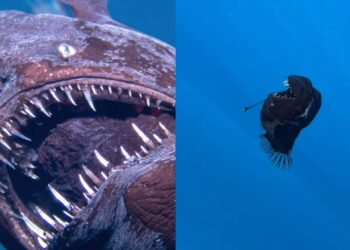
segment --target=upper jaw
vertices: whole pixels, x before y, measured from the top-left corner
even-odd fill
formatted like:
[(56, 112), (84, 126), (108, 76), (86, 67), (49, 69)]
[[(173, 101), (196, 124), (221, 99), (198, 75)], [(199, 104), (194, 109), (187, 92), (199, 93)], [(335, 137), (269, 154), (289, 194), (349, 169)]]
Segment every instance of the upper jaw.
[[(26, 108), (22, 105), (29, 102), (34, 98), (44, 93), (46, 94), (46, 99), (57, 100), (57, 98), (51, 94), (56, 92), (51, 90), (58, 90), (67, 93), (64, 91), (73, 91), (73, 89), (81, 92), (87, 89), (91, 92), (91, 94), (98, 98), (100, 96), (94, 94), (95, 90), (99, 92), (98, 94), (106, 93), (113, 94), (114, 97), (119, 97), (126, 94), (131, 95), (135, 97), (139, 97), (139, 104), (148, 105), (148, 98), (150, 101), (150, 105), (156, 106), (161, 105), (159, 106), (165, 105), (164, 108), (168, 105), (174, 108), (176, 104), (175, 93), (175, 87), (169, 88), (170, 92), (166, 92), (162, 90), (153, 89), (146, 86), (127, 81), (94, 77), (86, 77), (81, 77), (44, 84), (40, 84), (34, 87), (19, 92), (3, 102), (0, 106), (1, 113), (0, 114), (0, 125), (8, 119), (24, 110)], [(104, 88), (103, 92), (100, 88)]]
[[(64, 17), (50, 15), (40, 16), (21, 14), (19, 19), (18, 14), (13, 16), (9, 14), (6, 18), (1, 19), (2, 28), (7, 31), (7, 35), (0, 36), (0, 51), (7, 51), (0, 60), (0, 77), (8, 79), (6, 85), (11, 86), (2, 90), (0, 94), (0, 105), (10, 97), (28, 89), (35, 88), (44, 84), (85, 77), (123, 81), (153, 89), (173, 97), (175, 96), (175, 49), (168, 45), (158, 40), (136, 31), (121, 27), (105, 26)], [(32, 32), (27, 34), (31, 27), (43, 27), (47, 28)], [(66, 54), (61, 46), (71, 48)], [(62, 27), (65, 27), (64, 37), (62, 33)]]
[(274, 93), (273, 96), (274, 99), (280, 101), (292, 101), (296, 99), (296, 97), (293, 89), (293, 85), (287, 80), (286, 79), (283, 83), (283, 86), (287, 88), (285, 91)]

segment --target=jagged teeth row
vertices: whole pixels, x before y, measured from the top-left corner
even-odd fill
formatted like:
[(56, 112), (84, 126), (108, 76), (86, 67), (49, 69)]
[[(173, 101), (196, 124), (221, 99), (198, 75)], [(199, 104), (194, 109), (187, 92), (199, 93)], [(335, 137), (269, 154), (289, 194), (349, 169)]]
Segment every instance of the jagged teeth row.
[[(161, 105), (162, 101), (158, 99), (151, 98), (151, 97), (138, 92), (135, 92), (129, 89), (123, 89), (119, 87), (115, 89), (111, 86), (95, 85), (84, 85), (82, 88), (80, 84), (75, 85), (76, 86), (76, 90), (82, 93), (86, 100), (90, 108), (94, 111), (97, 111), (93, 101), (92, 96), (93, 95), (97, 96), (99, 94), (96, 88), (99, 88), (99, 91), (108, 91), (109, 94), (114, 95), (118, 97), (123, 94), (126, 94), (130, 97), (139, 98), (149, 107), (154, 106), (161, 110)], [(41, 100), (43, 98), (47, 100), (50, 99), (49, 95), (57, 102), (62, 102), (57, 92), (60, 91), (54, 88), (48, 89), (48, 93), (42, 94), (42, 97), (34, 97), (27, 101), (29, 103), (41, 111), (45, 116), (50, 117), (53, 115), (49, 112)], [(60, 90), (64, 92), (69, 101), (72, 105), (77, 106), (77, 104), (72, 94), (72, 92), (74, 89), (73, 85), (69, 85), (60, 87)], [(20, 109), (20, 113), (27, 116), (32, 118), (36, 118), (35, 112), (31, 108), (27, 103), (24, 103)], [(175, 106), (175, 104), (172, 105)]]
[[(116, 169), (111, 168), (107, 175), (105, 172), (101, 171), (101, 176), (103, 180), (85, 165), (82, 165), (83, 173), (78, 175), (81, 184), (83, 189), (83, 195), (88, 203), (95, 194), (98, 189), (102, 184), (106, 180), (110, 174), (116, 170)], [(146, 145), (140, 145), (140, 152), (136, 151), (135, 150), (135, 154), (131, 154), (127, 151), (123, 145), (120, 146), (120, 150), (125, 160), (124, 163), (141, 159), (150, 152), (149, 150), (155, 149), (155, 142), (148, 137), (145, 132), (140, 129), (135, 123), (132, 123), (132, 127), (136, 133)], [(110, 165), (110, 161), (105, 158), (98, 150), (94, 150), (94, 154), (96, 158), (103, 168), (109, 169)], [(159, 122), (159, 125), (164, 132), (167, 137), (174, 136), (169, 130), (163, 123)], [(164, 140), (154, 133), (153, 136), (158, 144), (162, 144)], [(88, 180), (87, 182), (84, 177), (84, 173)], [(88, 184), (90, 180), (92, 185)]]
[(284, 86), (287, 87), (292, 94), (294, 93), (293, 90), (290, 85), (288, 80), (285, 80), (283, 83)]
[[(81, 211), (81, 208), (66, 198), (49, 183), (48, 188), (54, 199), (64, 207), (63, 214), (65, 214), (67, 218), (65, 220), (54, 214), (52, 215), (38, 206), (35, 206), (35, 212), (42, 221), (50, 227), (54, 231), (46, 231), (29, 219), (29, 217), (22, 212), (19, 216), (24, 222), (28, 228), (35, 236), (39, 245), (43, 248), (47, 248), (57, 232), (62, 232), (69, 223), (68, 221), (73, 220), (77, 214)], [(108, 175), (105, 171), (100, 171), (100, 177), (97, 175), (85, 165), (82, 165), (83, 171), (78, 177), (84, 191), (83, 195), (88, 204), (111, 173), (112, 173), (121, 169), (110, 168), (111, 163), (96, 150), (93, 151), (96, 158), (102, 166), (102, 168), (108, 171)], [(135, 123), (132, 123), (132, 127), (136, 133), (147, 146), (141, 145), (140, 148), (140, 152), (135, 151), (135, 155), (128, 153), (124, 147), (120, 146), (121, 151), (126, 161), (134, 160), (137, 158), (142, 159), (142, 155), (146, 155), (155, 147), (155, 143), (147, 136), (145, 132), (140, 129)], [(174, 136), (170, 131), (163, 123), (159, 122), (159, 126), (167, 137)], [(0, 182), (0, 193), (5, 193), (8, 188), (4, 183)], [(161, 144), (164, 140), (154, 133), (153, 136), (157, 143)], [(90, 181), (93, 185), (89, 184)]]
[[(49, 94), (57, 103), (62, 101), (57, 93), (59, 90), (53, 88), (48, 90), (49, 95), (44, 93), (41, 97), (34, 97), (30, 99), (28, 103), (24, 103), (20, 109), (20, 113), (21, 113), (31, 118), (36, 118), (36, 114), (30, 105), (34, 106), (46, 116), (50, 118), (52, 114), (43, 103), (41, 99), (42, 98), (49, 100), (50, 99)], [(26, 141), (31, 141), (31, 138), (30, 138), (19, 131), (20, 126), (11, 119), (8, 119), (0, 128), (0, 145), (7, 150), (12, 151), (14, 146), (9, 143), (7, 138), (13, 136)], [(94, 111), (97, 111), (90, 93), (98, 96), (97, 86), (93, 85), (86, 85), (82, 88), (78, 83), (76, 86), (78, 90), (82, 92), (90, 108)], [(145, 96), (141, 93), (137, 93), (120, 88), (116, 88), (117, 96), (127, 92), (129, 96), (133, 96), (143, 99), (148, 106), (154, 105), (160, 108), (161, 100), (152, 100), (154, 104), (152, 104), (150, 96)], [(73, 97), (72, 92), (74, 89), (72, 85), (68, 85), (60, 88), (66, 95), (71, 104), (77, 106), (77, 104)], [(146, 136), (133, 124), (132, 126), (147, 146), (153, 149), (154, 147), (153, 142)], [(15, 169), (15, 164), (0, 154), (0, 161), (11, 168)], [(99, 85), (100, 91), (105, 91), (105, 87), (111, 95), (115, 90), (110, 86)], [(34, 174), (32, 170), (27, 170), (27, 175), (34, 179), (38, 179), (38, 177)], [(157, 134), (153, 134), (153, 138), (160, 144), (162, 140)], [(126, 151), (122, 149), (121, 150), (124, 156), (127, 156)], [(20, 147), (22, 146), (16, 142), (15, 146)], [(169, 132), (165, 130), (167, 136), (170, 136)], [(139, 158), (139, 153), (135, 156)], [(161, 125), (161, 126), (164, 131), (163, 125)]]
[(294, 100), (294, 97), (285, 96), (277, 95), (279, 94), (275, 95), (276, 96), (282, 99)]
[[(146, 147), (151, 150), (155, 148), (155, 143), (162, 144), (164, 140), (158, 135), (153, 132), (152, 136), (155, 142), (144, 132), (134, 123), (132, 123), (131, 126), (135, 133), (142, 141), (146, 146), (140, 145), (140, 152), (135, 151), (134, 154), (129, 154), (126, 149), (122, 146), (120, 146), (120, 150), (126, 162), (127, 161), (135, 160), (135, 158), (142, 158), (141, 154), (148, 154), (148, 150)], [(9, 125), (7, 130), (6, 127), (2, 127), (4, 131), (9, 131), (8, 136), (17, 136), (28, 141), (32, 140), (26, 136), (22, 134), (17, 130), (9, 123), (10, 127)], [(31, 178), (36, 180), (40, 178), (32, 171), (37, 168), (32, 163), (28, 163), (25, 167), (25, 174)], [(12, 151), (12, 147), (10, 145), (6, 140), (5, 136), (0, 132), (0, 143), (6, 150)], [(16, 169), (15, 165), (17, 165), (16, 163), (12, 162), (4, 156), (5, 155), (0, 154), (0, 161), (11, 168)], [(110, 162), (103, 157), (99, 152), (95, 150), (94, 153), (99, 161), (103, 166), (108, 167)], [(167, 137), (173, 136), (169, 129), (161, 122), (157, 123), (161, 129)]]

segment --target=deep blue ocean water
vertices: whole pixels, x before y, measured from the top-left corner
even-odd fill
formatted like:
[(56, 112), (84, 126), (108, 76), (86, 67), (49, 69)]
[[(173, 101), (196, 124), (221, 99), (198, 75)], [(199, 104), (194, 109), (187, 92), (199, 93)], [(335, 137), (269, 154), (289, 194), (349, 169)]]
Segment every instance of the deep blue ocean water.
[[(154, 0), (150, 1), (138, 0), (130, 0), (126, 1), (118, 0), (109, 0), (109, 10), (112, 17), (116, 20), (131, 27), (160, 39), (174, 46), (175, 44), (175, 0)], [(10, 1), (0, 1), (0, 10), (18, 10), (26, 12), (33, 12), (30, 3), (52, 3), (56, 0), (12, 0)]]
[[(177, 223), (178, 249), (290, 250), (313, 249), (350, 249), (350, 171), (349, 166), (350, 112), (349, 108), (350, 74), (349, 68), (350, 48), (350, 3), (346, 1), (298, 0), (291, 1), (255, 0), (187, 1), (177, 0), (177, 7), (177, 118)], [(263, 133), (259, 118), (260, 107), (247, 112), (242, 112), (242, 107), (265, 98), (268, 93), (284, 90), (282, 83), (289, 74), (306, 75), (323, 94), (323, 102), (319, 114), (310, 126), (303, 131), (297, 140), (293, 152), (294, 166), (288, 171), (273, 167), (259, 144), (259, 135)]]

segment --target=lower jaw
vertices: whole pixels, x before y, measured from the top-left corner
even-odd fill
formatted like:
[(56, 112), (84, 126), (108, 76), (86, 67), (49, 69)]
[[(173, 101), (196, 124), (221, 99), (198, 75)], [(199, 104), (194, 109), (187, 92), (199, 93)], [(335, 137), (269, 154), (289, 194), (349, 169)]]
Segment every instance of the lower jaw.
[[(56, 233), (53, 239), (49, 242), (45, 241), (48, 249), (87, 249), (86, 246), (90, 249), (135, 249), (135, 245), (143, 249), (173, 249), (175, 245), (175, 141), (175, 137), (165, 139), (163, 144), (144, 158), (129, 164), (129, 166), (121, 171), (115, 171), (109, 177), (101, 186), (89, 203), (81, 210), (64, 230)], [(163, 196), (157, 198), (157, 202), (166, 206), (172, 215), (170, 216), (157, 218), (157, 222), (165, 219), (166, 223), (161, 223), (166, 226), (160, 229), (144, 222), (143, 218), (149, 217), (149, 214), (142, 215), (132, 212), (135, 210), (131, 203), (138, 203), (132, 197), (128, 197), (129, 189), (134, 183), (147, 174), (152, 174), (148, 177), (154, 185), (142, 187), (146, 194), (148, 189), (153, 189), (157, 190), (157, 184), (168, 185), (158, 192)], [(14, 217), (16, 221), (18, 231), (13, 231), (16, 235), (13, 241), (6, 245), (11, 248), (15, 246), (15, 249), (20, 249), (22, 245), (27, 249), (33, 249), (44, 248), (38, 246), (37, 237), (34, 233), (29, 234), (18, 218)], [(26, 213), (26, 208), (16, 201), (18, 210), (8, 211), (10, 215), (20, 212)], [(148, 207), (155, 207), (154, 199), (150, 199)], [(155, 174), (156, 170), (159, 174)], [(163, 190), (167, 190), (166, 194)]]
[[(175, 245), (175, 137), (164, 140), (164, 145), (161, 146), (147, 157), (122, 171), (114, 172), (105, 182), (100, 188), (93, 199), (89, 203), (75, 218), (65, 230), (57, 235), (51, 246), (52, 249), (87, 249), (140, 249), (172, 249)], [(153, 208), (159, 209), (159, 205), (162, 206), (160, 213), (144, 212)], [(158, 191), (157, 197), (149, 197), (150, 190), (154, 190)], [(148, 208), (144, 210), (138, 209), (139, 207)], [(164, 226), (159, 228), (158, 223)], [(157, 221), (156, 225), (153, 221)]]
[[(22, 192), (18, 190), (20, 189), (26, 191), (26, 187), (24, 186), (20, 187), (16, 187), (11, 185), (11, 180), (9, 179), (2, 181), (11, 189), (15, 191), (7, 195), (10, 197), (6, 197), (8, 203), (9, 203), (16, 209), (9, 210), (7, 214), (8, 216), (12, 216), (18, 220), (18, 216), (22, 217), (19, 222), (17, 220), (16, 224), (18, 225), (12, 228), (16, 228), (17, 232), (15, 232), (16, 236), (20, 235), (21, 240), (18, 241), (25, 241), (32, 242), (31, 244), (38, 245), (37, 238), (38, 240), (38, 236), (37, 234), (32, 232), (28, 236), (28, 229), (25, 227), (28, 227), (28, 223), (24, 222), (23, 223), (23, 218), (22, 214), (26, 215), (34, 222), (35, 222), (42, 227), (42, 223), (37, 223), (37, 221), (32, 218), (39, 215), (35, 214), (34, 214), (28, 210), (28, 206), (34, 208), (27, 202), (23, 203), (22, 201), (23, 197), (23, 193), (22, 194), (22, 199), (19, 199), (16, 195)], [(143, 164), (139, 165), (138, 160), (141, 160), (137, 158), (137, 162), (133, 161), (132, 162), (126, 161), (126, 164), (118, 164), (119, 166), (123, 172), (126, 168), (134, 165), (139, 167)], [(108, 197), (108, 192), (102, 191), (98, 191), (96, 195), (90, 195), (90, 197), (88, 197), (90, 201), (87, 201), (87, 205), (95, 199), (95, 197)], [(86, 206), (83, 210), (89, 209), (87, 210), (87, 214), (95, 213), (94, 212), (97, 208), (92, 206), (88, 209)], [(45, 244), (49, 244), (48, 240), (54, 242), (54, 240), (48, 238), (44, 238), (46, 239), (42, 239), (47, 243)], [(79, 207), (83, 207), (81, 200), (83, 199), (78, 199), (78, 205)], [(169, 137), (170, 134), (174, 134), (171, 131), (169, 135), (163, 131), (165, 136)], [(34, 249), (30, 247), (30, 244), (30, 243), (26, 243), (28, 249)], [(31, 196), (32, 195), (27, 192), (28, 196), (24, 198), (24, 200)], [(80, 188), (83, 192), (87, 193), (87, 190), (81, 189), (81, 185)], [(71, 225), (68, 230), (72, 230), (69, 232), (71, 232), (75, 231), (70, 229), (73, 227)], [(47, 225), (42, 228), (46, 229), (50, 227)], [(73, 194), (70, 198), (74, 200), (74, 196)], [(141, 157), (147, 157), (144, 153)], [(13, 174), (10, 175), (12, 175), (12, 182), (14, 177), (15, 178)], [(80, 192), (80, 198), (83, 197)], [(47, 180), (45, 184), (46, 185), (49, 181)], [(116, 164), (113, 164), (114, 167), (116, 167)], [(155, 153), (158, 149), (158, 147), (155, 151)], [(73, 226), (76, 220), (74, 220)], [(24, 192), (25, 195), (27, 193), (25, 192)], [(85, 202), (84, 207), (86, 204)], [(147, 150), (150, 151), (150, 149)], [(78, 177), (78, 175), (75, 176)], [(78, 178), (75, 179), (78, 180)], [(124, 159), (127, 160), (129, 159)], [(157, 159), (152, 159), (155, 160)], [(91, 185), (91, 180), (90, 183)], [(52, 206), (47, 206), (50, 207)]]
[[(82, 210), (78, 213), (74, 215), (74, 219), (70, 221), (66, 218), (69, 223), (67, 227), (60, 231), (54, 230), (47, 225), (45, 226), (37, 220), (38, 215), (28, 210), (28, 206), (24, 205), (14, 192), (10, 194), (13, 204), (16, 209), (12, 209), (6, 212), (15, 219), (21, 230), (14, 232), (18, 241), (26, 241), (26, 249), (37, 249), (37, 247), (30, 247), (29, 242), (38, 246), (38, 235), (32, 231), (28, 234), (28, 226), (19, 219), (18, 215), (25, 214), (30, 220), (43, 229), (49, 232), (53, 235), (53, 239), (44, 240), (44, 247), (55, 249), (87, 249), (84, 247), (94, 244), (97, 249), (112, 249), (104, 246), (113, 245), (111, 242), (122, 234), (124, 229), (131, 234), (124, 238), (124, 246), (134, 242), (141, 245), (151, 245), (158, 241), (159, 246), (166, 244), (174, 245), (174, 242), (169, 243), (165, 243), (164, 238), (168, 237), (158, 232), (154, 232), (145, 225), (138, 237), (134, 238), (136, 228), (140, 227), (134, 223), (139, 219), (130, 217), (130, 214), (123, 200), (127, 189), (138, 178), (157, 168), (167, 168), (172, 169), (175, 173), (175, 137), (171, 136), (169, 139), (164, 139), (162, 144), (146, 156), (141, 159), (137, 159), (127, 163), (122, 164), (122, 168), (116, 168), (112, 169), (109, 177), (101, 185), (97, 191), (84, 206), (80, 206)], [(173, 183), (172, 190), (173, 196), (175, 196), (174, 174), (171, 181), (165, 175), (163, 183)], [(175, 197), (173, 203), (166, 206), (175, 208)], [(105, 237), (103, 242), (99, 241), (101, 237)], [(154, 181), (159, 181), (158, 175)], [(129, 249), (127, 248), (112, 248), (114, 249)]]

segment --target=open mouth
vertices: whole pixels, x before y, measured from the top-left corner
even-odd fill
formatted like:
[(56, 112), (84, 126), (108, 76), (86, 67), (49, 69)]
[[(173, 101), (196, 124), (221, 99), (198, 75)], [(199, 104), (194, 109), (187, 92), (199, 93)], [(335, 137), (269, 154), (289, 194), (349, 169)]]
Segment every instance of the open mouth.
[(76, 80), (46, 85), (23, 93), (19, 107), (13, 116), (1, 124), (0, 141), (0, 159), (8, 168), (10, 183), (0, 183), (0, 192), (5, 199), (9, 193), (16, 196), (15, 202), (12, 206), (13, 215), (25, 225), (41, 247), (47, 248), (57, 233), (62, 232), (74, 218), (93, 198), (99, 188), (108, 178), (111, 173), (128, 168), (155, 150), (166, 140), (175, 134), (175, 100), (159, 92), (147, 88), (125, 83), (100, 81), (104, 83), (84, 83), (84, 78)]
[(295, 94), (292, 87), (289, 83), (288, 80), (285, 80), (283, 83), (283, 84), (287, 89), (284, 91), (275, 93), (273, 96), (277, 99), (283, 101), (292, 101), (296, 99)]

